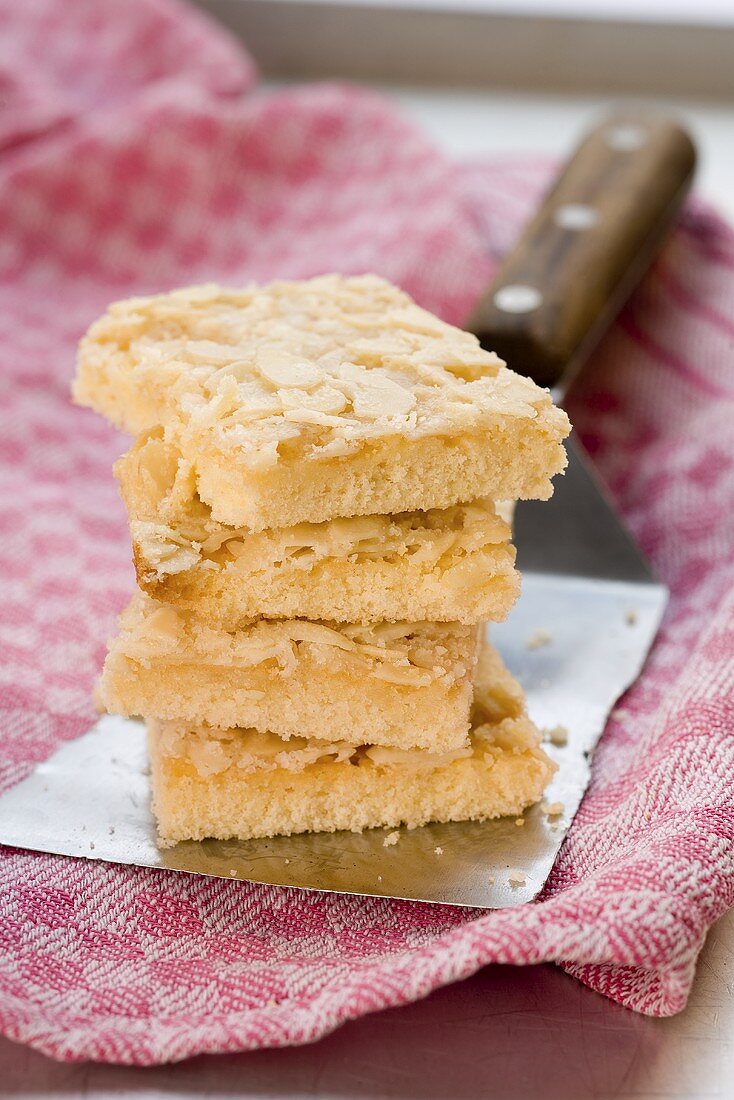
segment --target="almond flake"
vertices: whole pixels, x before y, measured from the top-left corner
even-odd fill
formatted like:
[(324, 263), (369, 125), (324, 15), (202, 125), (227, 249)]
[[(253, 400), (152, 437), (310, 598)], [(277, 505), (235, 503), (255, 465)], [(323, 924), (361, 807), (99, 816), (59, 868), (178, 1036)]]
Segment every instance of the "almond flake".
[(351, 399), (355, 416), (370, 419), (378, 419), (405, 414), (414, 408), (416, 401), (414, 393), (383, 373), (365, 371), (355, 367), (347, 372), (343, 367), (339, 382), (342, 389)]
[(321, 370), (312, 363), (305, 359), (276, 346), (267, 346), (258, 349), (256, 356), (257, 367), (262, 376), (278, 387), (293, 387), (310, 388), (321, 382), (324, 376)]

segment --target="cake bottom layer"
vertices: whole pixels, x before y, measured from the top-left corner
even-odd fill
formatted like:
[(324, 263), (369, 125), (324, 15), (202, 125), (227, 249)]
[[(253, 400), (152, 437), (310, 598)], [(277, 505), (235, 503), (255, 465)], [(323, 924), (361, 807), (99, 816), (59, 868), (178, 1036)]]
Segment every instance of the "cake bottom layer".
[(444, 754), (384, 748), (298, 738), (287, 742), (252, 730), (204, 731), (169, 722), (149, 722), (154, 810), (164, 846), (186, 839), (244, 839), (308, 832), (358, 831), (375, 826), (419, 826), (430, 821), (479, 820), (522, 813), (525, 808), (539, 800), (556, 767), (543, 751), (539, 732), (525, 713), (522, 692), (489, 645), (482, 651), (475, 689), (475, 701), (470, 742), (466, 747)]

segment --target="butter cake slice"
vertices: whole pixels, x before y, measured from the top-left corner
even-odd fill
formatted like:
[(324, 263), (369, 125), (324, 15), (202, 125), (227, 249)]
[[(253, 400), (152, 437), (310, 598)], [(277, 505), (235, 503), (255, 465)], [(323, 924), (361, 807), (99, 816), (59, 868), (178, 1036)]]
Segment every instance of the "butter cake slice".
[(74, 396), (78, 403), (92, 407), (133, 435), (160, 426), (193, 468), (198, 493), (218, 522), (257, 531), (345, 516), (425, 511), (485, 497), (496, 500), (550, 497), (552, 477), (566, 466), (562, 441), (570, 429), (566, 414), (553, 405), (548, 392), (509, 370), (472, 335), (452, 327), (416, 306), (407, 295), (376, 276), (343, 277), (332, 275), (301, 282), (275, 282), (261, 289), (227, 290), (210, 285), (116, 303), (91, 328), (81, 344)]
[(361, 830), (377, 826), (419, 826), (428, 822), (492, 818), (510, 814), (516, 816), (540, 798), (556, 767), (541, 748), (539, 732), (526, 715), (521, 689), (502, 664), (496, 652), (486, 644), (479, 662), (470, 738), (466, 745), (445, 753), (409, 752), (352, 743), (339, 738), (312, 740), (297, 737), (286, 743), (272, 734), (243, 729), (213, 731), (171, 722), (149, 722), (149, 734), (154, 808), (162, 844), (169, 845), (185, 839), (266, 837), (312, 831)]
[(295, 736), (337, 738), (356, 744), (369, 743), (406, 749), (419, 747), (442, 752), (466, 745), (477, 655), (479, 628), (455, 623), (340, 624), (290, 620), (259, 620), (232, 632), (210, 627), (194, 616), (159, 603), (140, 592), (120, 619), (120, 632), (110, 645), (100, 684), (100, 699), (109, 711), (221, 727), (251, 727), (287, 738)]
[(439, 510), (384, 516), (351, 517), (254, 533), (218, 523), (197, 496), (193, 469), (158, 430), (140, 439), (115, 467), (128, 513), (138, 583), (145, 592), (226, 630), (236, 629), (243, 621), (257, 617), (325, 619), (347, 622), (410, 621), (428, 620), (473, 623), (504, 620), (520, 592), (510, 529), (486, 500)]

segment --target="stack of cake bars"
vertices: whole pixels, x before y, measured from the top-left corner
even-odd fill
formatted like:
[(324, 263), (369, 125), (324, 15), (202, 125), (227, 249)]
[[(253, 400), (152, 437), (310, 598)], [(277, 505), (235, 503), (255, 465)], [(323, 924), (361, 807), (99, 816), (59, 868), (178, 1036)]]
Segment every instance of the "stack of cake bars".
[(105, 664), (99, 694), (108, 711), (145, 717), (149, 733), (154, 807), (163, 844), (185, 839), (249, 837), (516, 815), (539, 798), (554, 769), (525, 710), (522, 693), (486, 640), (484, 623), (504, 619), (519, 593), (510, 529), (492, 502), (550, 496), (552, 476), (564, 468), (568, 418), (537, 385), (513, 373), (471, 335), (441, 322), (377, 276), (327, 277), (236, 291), (207, 286), (117, 303), (93, 326), (82, 342), (74, 397), (137, 438), (116, 468), (130, 524), (139, 591), (123, 615)]

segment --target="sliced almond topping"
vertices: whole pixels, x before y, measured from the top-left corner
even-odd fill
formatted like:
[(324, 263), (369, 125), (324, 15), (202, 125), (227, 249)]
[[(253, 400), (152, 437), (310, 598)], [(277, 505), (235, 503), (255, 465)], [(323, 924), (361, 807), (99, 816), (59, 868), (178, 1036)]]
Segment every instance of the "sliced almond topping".
[(416, 397), (412, 391), (396, 382), (385, 373), (376, 371), (366, 372), (355, 365), (345, 364), (338, 382), (341, 389), (350, 397), (355, 416), (372, 420), (404, 415), (416, 406)]
[(472, 751), (470, 746), (444, 753), (432, 753), (420, 750), (405, 750), (384, 746), (368, 746), (365, 750), (365, 756), (378, 766), (399, 767), (414, 771), (444, 767), (456, 760), (471, 756)]
[(265, 346), (258, 349), (256, 356), (257, 367), (263, 377), (278, 387), (295, 387), (310, 388), (322, 382), (324, 377), (322, 371), (313, 363), (280, 347), (274, 346)]
[(181, 346), (178, 354), (183, 357), (189, 362), (197, 364), (203, 362), (223, 365), (232, 363), (242, 358), (243, 352), (247, 350), (241, 346), (234, 346), (220, 343), (209, 340), (190, 340)]
[(342, 412), (347, 407), (347, 399), (341, 391), (332, 386), (324, 384), (319, 386), (312, 392), (296, 387), (282, 391), (280, 395), (283, 407), (286, 412), (292, 411), (317, 412), (334, 416)]
[(346, 637), (338, 631), (324, 625), (315, 623), (299, 620), (284, 623), (283, 627), (288, 636), (295, 641), (329, 645), (351, 652), (357, 651), (358, 647), (356, 643)]
[(371, 670), (371, 674), (377, 679), (394, 684), (417, 687), (426, 687), (435, 679), (434, 675), (428, 672), (420, 670), (411, 665), (401, 666), (380, 662)]
[[(299, 407), (301, 408), (287, 410), (283, 413), (284, 419), (291, 423), (297, 424), (312, 425), (317, 427), (332, 428), (341, 428), (345, 425), (343, 418), (335, 416), (316, 410)], [(335, 451), (334, 447), (331, 451)]]

